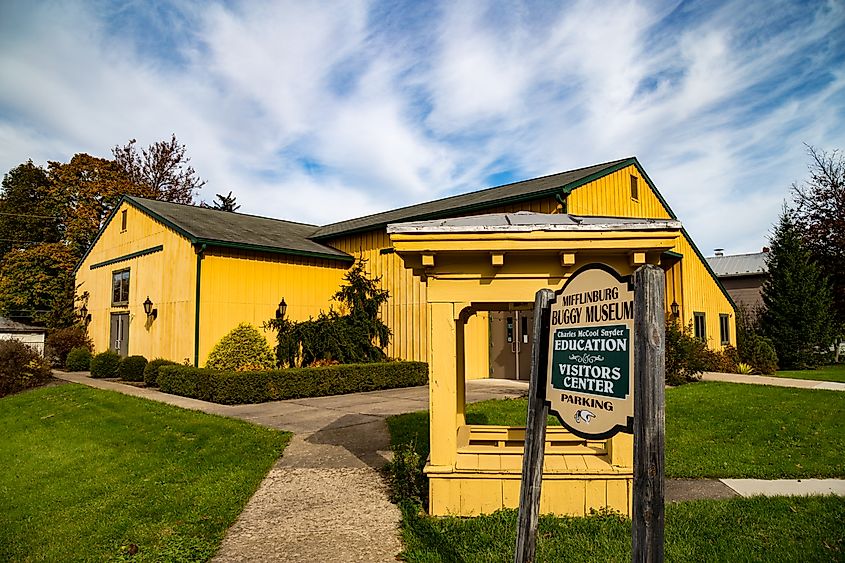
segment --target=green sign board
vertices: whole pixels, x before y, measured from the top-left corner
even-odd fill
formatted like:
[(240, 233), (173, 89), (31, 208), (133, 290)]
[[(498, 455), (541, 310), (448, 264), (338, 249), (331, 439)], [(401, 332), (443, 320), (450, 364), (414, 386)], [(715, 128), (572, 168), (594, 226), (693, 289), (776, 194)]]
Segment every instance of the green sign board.
[(567, 282), (550, 306), (550, 324), (546, 399), (565, 427), (577, 435), (586, 438), (605, 439), (621, 431), (632, 432), (633, 410), (633, 290), (628, 277), (623, 277), (604, 264), (591, 264), (580, 269)]

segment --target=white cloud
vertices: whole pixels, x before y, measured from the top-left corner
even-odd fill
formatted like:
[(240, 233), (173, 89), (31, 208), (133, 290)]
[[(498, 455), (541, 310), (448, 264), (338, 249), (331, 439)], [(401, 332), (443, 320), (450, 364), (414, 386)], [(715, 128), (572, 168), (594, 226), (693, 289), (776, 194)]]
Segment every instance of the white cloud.
[[(841, 31), (845, 9), (836, 2), (805, 7), (736, 1), (714, 7), (634, 2), (542, 4), (444, 3), (402, 22), (411, 5), (390, 7), (391, 27), (374, 15), (386, 13), (380, 5), (352, 1), (324, 3), (175, 4), (181, 19), (159, 17), (149, 30), (119, 24), (145, 4), (106, 9), (102, 4), (53, 3), (36, 5), (4, 3), (0, 10), (0, 165), (6, 170), (23, 161), (67, 160), (77, 151), (107, 156), (111, 147), (136, 137), (142, 146), (175, 133), (188, 147), (194, 167), (209, 182), (202, 199), (233, 190), (245, 212), (323, 223), (482, 187), (492, 173), (508, 172), (521, 179), (636, 154), (705, 252), (719, 245), (737, 253), (761, 247), (792, 182), (806, 175), (803, 141), (825, 148), (845, 147), (845, 77)], [(173, 32), (155, 41), (161, 30)]]

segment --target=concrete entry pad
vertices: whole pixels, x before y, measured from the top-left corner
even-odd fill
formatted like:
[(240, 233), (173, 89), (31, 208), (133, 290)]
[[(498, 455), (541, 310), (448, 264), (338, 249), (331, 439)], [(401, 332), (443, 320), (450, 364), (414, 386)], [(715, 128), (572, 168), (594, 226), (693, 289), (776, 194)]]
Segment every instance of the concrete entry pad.
[(744, 497), (760, 495), (769, 496), (797, 496), (820, 495), (834, 495), (845, 496), (845, 480), (837, 479), (816, 479), (782, 480), (732, 479), (721, 479), (723, 483)]
[(725, 499), (739, 496), (737, 492), (718, 480), (706, 479), (666, 479), (665, 484), (665, 502), (672, 502), (686, 501), (704, 499)]

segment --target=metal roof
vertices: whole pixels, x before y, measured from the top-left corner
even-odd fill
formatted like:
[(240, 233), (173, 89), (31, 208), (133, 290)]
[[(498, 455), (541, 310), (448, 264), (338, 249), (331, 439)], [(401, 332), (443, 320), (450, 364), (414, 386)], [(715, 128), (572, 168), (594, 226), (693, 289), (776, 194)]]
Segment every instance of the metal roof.
[(45, 333), (47, 332), (45, 328), (31, 326), (2, 317), (0, 317), (0, 332), (5, 333)]
[(135, 197), (125, 196), (126, 201), (186, 236), (193, 243), (296, 254), (333, 259), (354, 260), (349, 254), (309, 239), (318, 226), (239, 213)]
[(319, 240), (383, 227), (389, 224), (410, 221), (442, 218), (464, 212), (482, 209), (535, 198), (546, 195), (561, 194), (566, 187), (584, 180), (596, 174), (604, 174), (609, 173), (608, 169), (621, 165), (636, 164), (636, 158), (626, 158), (537, 178), (458, 195), (327, 225), (319, 228), (310, 237)]
[(706, 257), (706, 259), (711, 268), (718, 277), (729, 277), (755, 275), (766, 274), (768, 271), (766, 263), (767, 252), (756, 253)]
[(681, 230), (681, 221), (662, 219), (627, 218), (593, 216), (580, 216), (565, 214), (547, 214), (521, 211), (512, 213), (499, 213), (414, 222), (394, 223), (388, 225), (387, 232), (392, 234), (405, 233), (461, 233), (506, 232), (560, 231), (603, 231), (626, 230)]

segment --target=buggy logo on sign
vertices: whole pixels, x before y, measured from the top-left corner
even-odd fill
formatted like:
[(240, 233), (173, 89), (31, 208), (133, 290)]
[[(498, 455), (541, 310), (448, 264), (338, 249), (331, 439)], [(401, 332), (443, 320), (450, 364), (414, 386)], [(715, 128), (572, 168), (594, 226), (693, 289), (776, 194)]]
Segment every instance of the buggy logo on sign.
[(607, 265), (591, 264), (581, 269), (572, 276), (550, 305), (549, 364), (546, 396), (551, 408), (558, 416), (565, 427), (580, 437), (602, 439), (607, 438), (621, 431), (632, 432), (633, 403), (633, 290), (629, 277), (622, 277)]

